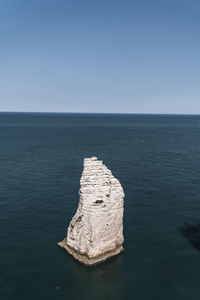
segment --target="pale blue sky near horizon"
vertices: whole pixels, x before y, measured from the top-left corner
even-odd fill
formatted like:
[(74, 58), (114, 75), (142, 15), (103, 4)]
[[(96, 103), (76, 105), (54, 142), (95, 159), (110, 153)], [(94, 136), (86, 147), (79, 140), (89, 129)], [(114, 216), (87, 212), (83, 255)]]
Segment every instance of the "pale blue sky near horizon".
[(137, 113), (149, 113), (200, 114), (200, 2), (192, 0), (150, 0), (130, 1), (106, 0), (97, 1), (37, 0), (0, 0), (0, 111), (69, 112)]

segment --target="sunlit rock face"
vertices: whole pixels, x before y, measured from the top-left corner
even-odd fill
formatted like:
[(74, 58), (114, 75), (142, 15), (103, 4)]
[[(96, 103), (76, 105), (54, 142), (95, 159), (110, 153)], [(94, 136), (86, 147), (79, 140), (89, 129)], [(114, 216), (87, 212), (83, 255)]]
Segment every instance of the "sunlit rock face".
[(81, 179), (80, 180), (79, 201), (78, 208), (68, 227), (66, 238), (57, 244), (66, 249), (74, 258), (83, 263), (89, 265), (95, 264), (103, 261), (119, 253), (123, 250), (122, 244), (124, 240), (123, 233), (124, 192), (123, 189), (118, 179), (114, 177), (109, 169), (96, 157), (84, 158), (84, 166)]

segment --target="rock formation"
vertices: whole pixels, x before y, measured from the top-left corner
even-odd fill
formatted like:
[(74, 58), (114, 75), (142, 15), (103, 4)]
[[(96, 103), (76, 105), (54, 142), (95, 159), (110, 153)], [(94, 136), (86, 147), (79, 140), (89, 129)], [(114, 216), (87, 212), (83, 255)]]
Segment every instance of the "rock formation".
[(122, 244), (124, 240), (123, 233), (124, 194), (123, 189), (119, 181), (114, 177), (109, 169), (96, 157), (84, 158), (84, 167), (80, 181), (79, 200), (78, 208), (68, 227), (66, 238), (57, 244), (65, 249), (76, 259), (82, 263), (89, 265), (95, 264), (103, 261), (111, 257), (120, 253), (123, 249)]

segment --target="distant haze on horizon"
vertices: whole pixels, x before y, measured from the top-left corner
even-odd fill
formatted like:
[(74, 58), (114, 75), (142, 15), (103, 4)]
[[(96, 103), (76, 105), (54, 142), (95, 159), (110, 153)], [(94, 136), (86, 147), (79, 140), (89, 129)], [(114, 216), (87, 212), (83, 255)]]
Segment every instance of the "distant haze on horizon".
[(0, 4), (0, 38), (1, 44), (0, 67), (0, 111), (39, 112), (137, 113), (184, 114), (200, 114), (200, 1), (173, 0), (166, 1), (162, 0), (121, 1), (115, 0), (90, 1), (42, 0), (3, 0)]

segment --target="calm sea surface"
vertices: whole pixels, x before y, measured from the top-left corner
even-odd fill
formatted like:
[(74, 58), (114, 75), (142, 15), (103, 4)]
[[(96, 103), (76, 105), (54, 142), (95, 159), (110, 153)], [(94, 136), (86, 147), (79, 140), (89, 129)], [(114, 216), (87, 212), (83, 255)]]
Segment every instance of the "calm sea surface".
[[(24, 300), (54, 300), (58, 299), (69, 300), (126, 300), (200, 300), (200, 143), (200, 116), (144, 115), (60, 114), (0, 113), (0, 120), (0, 287), (0, 300)], [(118, 256), (100, 265), (93, 267), (86, 267), (78, 263), (56, 244), (65, 237), (68, 224), (77, 208), (79, 183), (82, 170), (83, 158), (95, 155), (103, 160), (123, 185), (125, 193), (125, 214), (124, 218), (125, 252)]]

